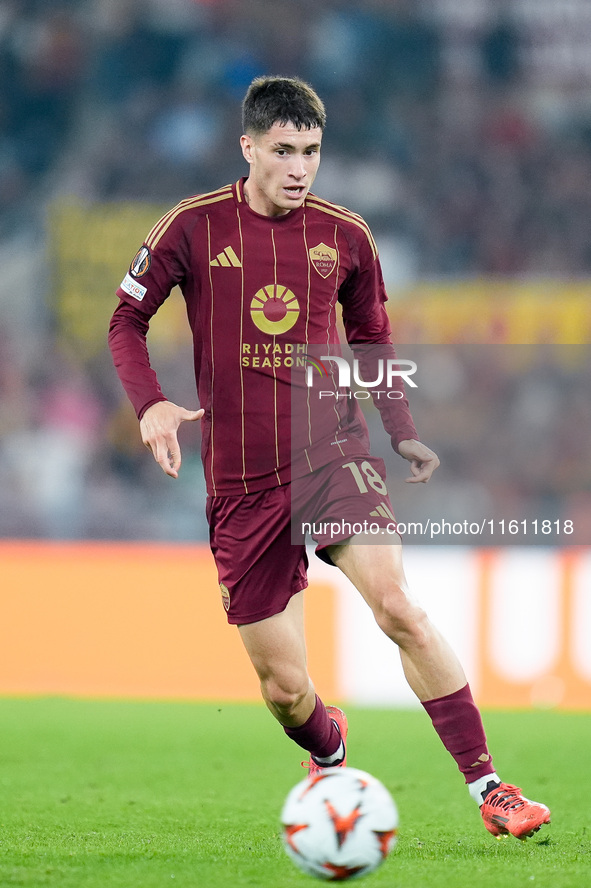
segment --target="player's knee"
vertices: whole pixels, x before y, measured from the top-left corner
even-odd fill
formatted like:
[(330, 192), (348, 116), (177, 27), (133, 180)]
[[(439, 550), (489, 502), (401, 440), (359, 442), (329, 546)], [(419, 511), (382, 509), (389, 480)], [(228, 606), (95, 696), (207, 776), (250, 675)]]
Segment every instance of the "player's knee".
[(422, 647), (428, 645), (429, 631), (429, 621), (427, 615), (423, 609), (407, 597), (405, 590), (397, 589), (391, 593), (384, 595), (374, 613), (377, 624), (389, 638), (404, 649), (410, 646), (415, 647)]
[(279, 678), (275, 677), (267, 679), (262, 685), (264, 697), (278, 713), (288, 716), (295, 712), (303, 701), (309, 689), (309, 680), (307, 675), (299, 677), (292, 676), (288, 678)]

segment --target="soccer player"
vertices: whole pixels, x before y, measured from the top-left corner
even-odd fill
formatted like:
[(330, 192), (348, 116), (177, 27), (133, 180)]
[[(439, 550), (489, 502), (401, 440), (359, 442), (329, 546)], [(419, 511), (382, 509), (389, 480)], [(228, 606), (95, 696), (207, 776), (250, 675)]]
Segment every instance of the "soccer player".
[[(406, 678), (461, 772), (491, 834), (525, 838), (550, 819), (549, 808), (522, 797), (520, 788), (501, 782), (493, 767), (480, 717), (463, 670), (452, 650), (407, 590), (399, 540), (377, 546), (361, 535), (336, 537), (322, 533), (322, 521), (370, 515), (384, 524), (393, 518), (383, 478), (386, 467), (369, 454), (365, 422), (353, 399), (298, 418), (292, 415), (293, 368), (310, 347), (337, 350), (336, 303), (340, 303), (347, 340), (363, 361), (365, 347), (393, 355), (384, 288), (376, 246), (366, 223), (355, 213), (315, 196), (310, 190), (319, 165), (326, 109), (312, 87), (295, 78), (266, 77), (253, 80), (243, 102), (242, 154), (249, 166), (249, 176), (213, 192), (185, 199), (157, 221), (133, 260), (118, 292), (120, 300), (111, 320), (109, 342), (117, 372), (140, 420), (141, 438), (165, 473), (176, 479), (182, 462), (177, 432), (181, 422), (202, 420), (202, 456), (208, 492), (206, 509), (223, 602), (230, 624), (235, 624), (260, 680), (263, 699), (288, 736), (310, 753), (309, 772), (345, 764), (346, 716), (339, 708), (326, 706), (317, 695), (307, 672), (303, 623), (303, 590), (308, 582), (304, 539), (291, 540), (292, 512), (314, 523), (318, 555), (344, 572), (371, 607), (378, 625), (399, 648)], [(150, 365), (146, 341), (150, 319), (177, 284), (182, 289), (194, 341), (194, 365), (201, 410), (188, 410), (167, 400)], [(410, 463), (409, 483), (427, 483), (440, 461), (418, 438), (405, 397), (376, 403), (395, 450)], [(301, 439), (294, 450), (291, 440), (296, 431)]]

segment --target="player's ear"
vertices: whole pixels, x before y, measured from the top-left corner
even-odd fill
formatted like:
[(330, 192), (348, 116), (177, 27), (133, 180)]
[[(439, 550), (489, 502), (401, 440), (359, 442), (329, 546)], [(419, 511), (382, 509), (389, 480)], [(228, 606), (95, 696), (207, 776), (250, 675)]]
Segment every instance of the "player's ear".
[(253, 160), (253, 153), (254, 141), (253, 137), (247, 134), (241, 136), (240, 142), (242, 150), (243, 155), (246, 161), (251, 164)]

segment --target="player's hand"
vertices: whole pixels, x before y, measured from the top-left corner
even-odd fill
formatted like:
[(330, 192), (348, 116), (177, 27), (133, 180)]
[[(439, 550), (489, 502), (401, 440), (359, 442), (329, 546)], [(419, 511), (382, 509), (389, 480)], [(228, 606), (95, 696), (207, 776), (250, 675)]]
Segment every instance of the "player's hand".
[(167, 475), (177, 479), (181, 463), (181, 452), (177, 434), (180, 424), (184, 421), (195, 421), (201, 419), (204, 414), (203, 408), (193, 412), (168, 401), (162, 401), (154, 404), (147, 409), (140, 422), (140, 429), (143, 443), (150, 449), (156, 461)]
[(436, 454), (422, 443), (413, 439), (403, 440), (398, 446), (398, 453), (410, 462), (411, 477), (405, 479), (406, 482), (413, 483), (421, 482), (426, 483), (440, 463), (439, 459)]

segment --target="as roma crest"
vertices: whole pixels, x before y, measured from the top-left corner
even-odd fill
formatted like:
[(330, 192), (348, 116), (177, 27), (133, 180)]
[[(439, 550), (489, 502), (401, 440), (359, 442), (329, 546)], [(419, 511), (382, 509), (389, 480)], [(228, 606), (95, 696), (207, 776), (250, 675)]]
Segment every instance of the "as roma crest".
[(223, 605), (225, 610), (229, 612), (230, 604), (230, 593), (227, 586), (223, 583), (219, 583), (222, 600)]
[(326, 246), (323, 242), (318, 245), (309, 249), (309, 253), (312, 264), (315, 269), (323, 278), (327, 278), (334, 270), (336, 266), (338, 258), (338, 253), (336, 249)]

